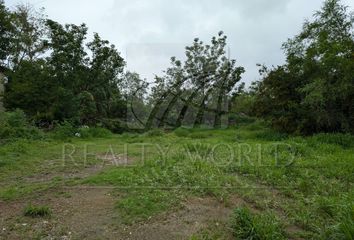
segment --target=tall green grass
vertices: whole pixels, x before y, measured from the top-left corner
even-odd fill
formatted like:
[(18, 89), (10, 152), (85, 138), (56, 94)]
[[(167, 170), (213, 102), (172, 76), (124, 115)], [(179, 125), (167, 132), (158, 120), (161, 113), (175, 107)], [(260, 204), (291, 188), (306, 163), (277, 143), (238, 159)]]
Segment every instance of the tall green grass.
[(281, 240), (286, 239), (285, 232), (283, 226), (278, 219), (274, 215), (269, 213), (261, 214), (254, 214), (247, 208), (244, 207), (235, 209), (231, 219), (231, 226), (233, 234), (236, 239), (255, 240)]

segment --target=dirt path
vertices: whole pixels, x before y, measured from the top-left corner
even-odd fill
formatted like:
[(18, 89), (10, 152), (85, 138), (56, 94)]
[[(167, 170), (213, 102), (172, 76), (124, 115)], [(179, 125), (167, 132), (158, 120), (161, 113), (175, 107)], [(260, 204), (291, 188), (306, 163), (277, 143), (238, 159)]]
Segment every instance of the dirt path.
[[(35, 200), (20, 201), (8, 203), (0, 202), (0, 207), (1, 211), (0, 216), (0, 238), (7, 239), (13, 239), (34, 238), (36, 237), (52, 239), (96, 239), (100, 236), (107, 239), (114, 239), (114, 233), (112, 226), (116, 217), (114, 209), (115, 199), (111, 194), (109, 189), (99, 188), (75, 188), (71, 189), (67, 189), (58, 192), (61, 194), (53, 193), (49, 193), (39, 197)], [(49, 206), (52, 212), (52, 216), (48, 218), (37, 218), (23, 217), (23, 210), (29, 202), (35, 205), (44, 205)]]
[[(17, 201), (9, 203), (4, 202), (0, 202), (0, 239), (21, 239), (25, 238), (56, 239), (129, 239), (133, 240), (156, 239), (188, 239), (193, 235), (213, 225), (222, 226), (226, 226), (232, 213), (233, 209), (237, 207), (246, 206), (254, 212), (261, 212), (258, 208), (250, 203), (234, 195), (229, 198), (227, 202), (220, 202), (216, 198), (210, 197), (199, 198), (195, 197), (189, 199), (182, 203), (182, 208), (174, 212), (167, 212), (153, 217), (145, 222), (136, 224), (130, 226), (122, 225), (120, 220), (118, 211), (114, 209), (119, 196), (113, 193), (111, 188), (83, 187), (66, 188), (54, 190), (32, 199)], [(49, 218), (35, 218), (23, 217), (23, 210), (28, 203), (36, 205), (48, 205), (52, 210), (52, 216)], [(289, 226), (287, 230), (296, 232), (300, 230), (293, 226)], [(231, 235), (223, 229), (221, 230), (226, 232), (225, 239), (232, 239)]]
[[(139, 239), (143, 240), (154, 239), (158, 240), (173, 239), (187, 239), (202, 230), (214, 224), (218, 226), (225, 225), (228, 221), (234, 207), (244, 204), (243, 200), (236, 198), (232, 198), (232, 204), (227, 206), (224, 204), (211, 197), (204, 198), (193, 198), (184, 202), (181, 210), (176, 212), (162, 214), (154, 217), (148, 221), (142, 224), (129, 227), (125, 229), (121, 239)], [(231, 240), (231, 236), (228, 236)]]
[[(52, 217), (48, 218), (35, 218), (23, 217), (22, 212), (28, 201), (20, 201), (9, 203), (0, 202), (1, 213), (0, 214), (0, 239), (20, 239), (28, 237), (32, 238), (39, 237), (43, 239), (137, 239), (187, 239), (192, 235), (205, 228), (212, 223), (223, 223), (227, 222), (234, 206), (224, 204), (211, 197), (205, 198), (192, 198), (182, 204), (183, 207), (179, 211), (165, 213), (154, 217), (146, 222), (129, 226), (121, 225), (118, 214), (114, 209), (117, 197), (112, 195), (111, 190), (107, 188), (81, 188), (64, 189), (60, 196), (56, 196), (51, 193), (46, 194), (31, 202), (38, 205), (48, 205), (52, 210)], [(242, 204), (243, 200), (237, 199), (234, 203), (234, 205)]]
[[(96, 164), (88, 164), (84, 166), (74, 166), (71, 168), (64, 168), (61, 172), (56, 169), (53, 171), (46, 170), (45, 173), (37, 174), (29, 177), (25, 177), (24, 180), (28, 183), (39, 183), (48, 182), (56, 178), (59, 178), (67, 180), (70, 179), (82, 179), (94, 175), (111, 167), (122, 166), (128, 166), (136, 163), (137, 162), (134, 158), (122, 155), (113, 155), (105, 153), (97, 153), (96, 156)], [(51, 165), (60, 165), (54, 160), (52, 161), (47, 161), (46, 164)]]
[[(193, 235), (211, 226), (220, 226), (225, 233), (224, 238), (233, 239), (225, 228), (235, 207), (246, 206), (256, 213), (263, 211), (254, 203), (240, 193), (232, 195), (227, 201), (223, 203), (212, 197), (196, 198), (191, 198), (182, 203), (182, 208), (174, 212), (170, 211), (153, 217), (147, 221), (129, 226), (121, 224), (118, 211), (114, 209), (119, 197), (112, 188), (79, 186), (79, 187), (53, 189), (37, 196), (12, 202), (0, 202), (0, 239), (21, 239), (28, 238), (51, 239), (133, 239), (141, 240), (148, 239), (188, 239)], [(42, 205), (49, 206), (52, 211), (51, 217), (45, 218), (31, 218), (23, 216), (23, 210), (29, 203), (36, 205)], [(264, 190), (257, 192), (260, 198), (263, 191), (266, 199), (284, 199), (283, 194), (269, 186), (251, 181), (251, 186)], [(102, 171), (102, 165), (93, 165), (76, 172), (63, 173), (64, 178), (83, 178)], [(111, 158), (101, 154), (99, 158), (111, 162), (117, 163), (126, 164), (134, 161), (130, 159), (122, 161), (123, 158)], [(286, 229), (292, 235), (302, 229), (289, 224)], [(38, 181), (46, 181), (54, 176), (50, 175), (46, 176), (36, 176), (31, 180)], [(272, 208), (278, 215), (286, 219), (284, 211), (276, 206)]]

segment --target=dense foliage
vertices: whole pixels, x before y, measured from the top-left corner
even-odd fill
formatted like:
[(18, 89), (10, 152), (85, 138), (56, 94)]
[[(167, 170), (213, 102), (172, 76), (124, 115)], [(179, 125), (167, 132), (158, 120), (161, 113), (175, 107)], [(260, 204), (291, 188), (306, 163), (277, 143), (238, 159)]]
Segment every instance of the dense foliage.
[(102, 126), (119, 133), (127, 128), (138, 128), (148, 130), (154, 127), (166, 127), (177, 128), (183, 125), (195, 127), (206, 125), (216, 128), (237, 122), (240, 117), (254, 116), (268, 120), (279, 130), (290, 133), (310, 134), (320, 132), (354, 132), (354, 27), (354, 15), (338, 0), (327, 0), (321, 10), (315, 14), (313, 21), (306, 21), (301, 32), (282, 45), (286, 56), (286, 63), (280, 66), (269, 68), (262, 66), (260, 70), (263, 79), (253, 84), (248, 90), (240, 83), (244, 68), (236, 65), (236, 60), (227, 58), (226, 47), (226, 37), (223, 32), (212, 38), (210, 44), (206, 44), (197, 38), (186, 48), (184, 61), (171, 57), (171, 65), (162, 76), (157, 76), (152, 87), (136, 73), (124, 71), (125, 62), (114, 45), (103, 39), (96, 33), (91, 40), (87, 39), (87, 25), (61, 24), (49, 19), (43, 14), (43, 10), (38, 11), (27, 5), (19, 5), (13, 10), (7, 9), (4, 2), (0, 0), (0, 70), (6, 72), (8, 81), (5, 87), (4, 104), (8, 111), (22, 109), (30, 120), (43, 127), (52, 128), (54, 123), (68, 121), (74, 125)]
[(261, 72), (264, 77), (256, 86), (256, 97), (253, 110), (256, 116), (268, 118), (276, 128), (290, 132), (296, 132), (308, 134), (316, 132), (354, 132), (354, 28), (354, 17), (352, 13), (348, 13), (347, 8), (340, 4), (340, 0), (327, 0), (321, 10), (315, 14), (313, 21), (306, 21), (300, 34), (289, 40), (283, 45), (286, 56), (286, 61), (284, 65), (269, 69), (262, 67)]
[(9, 52), (9, 47), (10, 39), (9, 34), (12, 29), (10, 16), (9, 11), (5, 6), (3, 0), (1, 0), (0, 3), (0, 41), (0, 61), (6, 59), (8, 50)]
[(0, 112), (0, 143), (11, 141), (18, 139), (39, 139), (43, 137), (43, 133), (37, 128), (31, 125), (28, 121), (23, 111), (17, 110), (13, 112)]
[(236, 65), (236, 60), (230, 59), (226, 56), (226, 37), (223, 32), (219, 32), (218, 37), (213, 37), (210, 44), (205, 44), (196, 37), (192, 45), (186, 47), (186, 59), (184, 63), (174, 57), (171, 58), (171, 66), (165, 71), (165, 75), (161, 77), (156, 77), (156, 83), (152, 91), (150, 102), (154, 107), (148, 119), (146, 124), (149, 129), (152, 125), (154, 120), (157, 120), (159, 126), (171, 125), (175, 127), (179, 127), (183, 125), (199, 126), (205, 124), (218, 128), (222, 126), (222, 117), (228, 112), (229, 108), (228, 104), (233, 93), (237, 90), (236, 85), (241, 79), (244, 68)]
[[(55, 121), (69, 120), (76, 124), (88, 124), (93, 125), (98, 123), (107, 122), (111, 118), (123, 118), (125, 113), (125, 101), (119, 88), (125, 63), (116, 48), (107, 41), (101, 39), (99, 35), (95, 33), (92, 41), (86, 42), (87, 28), (84, 24), (78, 26), (73, 24), (62, 25), (46, 18), (42, 12), (38, 12), (27, 6), (20, 5), (12, 12), (6, 9), (3, 2), (1, 2), (1, 23), (2, 29), (1, 42), (4, 46), (1, 50), (1, 65), (7, 69), (8, 81), (4, 98), (5, 107), (9, 110), (20, 108), (33, 120), (38, 124), (44, 126), (49, 126)], [(7, 40), (10, 44), (5, 44)]]

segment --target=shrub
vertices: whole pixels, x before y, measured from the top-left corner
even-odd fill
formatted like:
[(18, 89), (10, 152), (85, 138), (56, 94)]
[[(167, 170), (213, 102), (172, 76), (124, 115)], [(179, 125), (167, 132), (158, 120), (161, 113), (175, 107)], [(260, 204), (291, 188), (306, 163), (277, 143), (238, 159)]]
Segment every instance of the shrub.
[(125, 139), (138, 138), (140, 135), (137, 133), (132, 133), (126, 132), (122, 134), (121, 133), (121, 137)]
[(39, 139), (43, 137), (44, 135), (39, 129), (28, 123), (26, 116), (23, 111), (19, 110), (15, 110), (14, 112), (4, 112), (0, 113), (0, 139), (3, 140), (12, 140), (17, 138), (28, 139)]
[(240, 114), (230, 114), (229, 117), (229, 122), (233, 123), (233, 125), (248, 124), (254, 123), (256, 120), (255, 118), (247, 116), (248, 115)]
[(100, 127), (89, 127), (85, 126), (79, 128), (78, 132), (82, 138), (99, 138), (108, 137), (112, 135), (112, 133), (107, 129)]
[(24, 216), (33, 217), (42, 217), (49, 216), (51, 215), (51, 211), (49, 207), (47, 206), (36, 206), (28, 205), (24, 210)]
[(238, 239), (263, 240), (268, 240), (275, 239), (273, 240), (282, 239), (286, 239), (283, 227), (279, 222), (277, 218), (273, 215), (268, 213), (260, 215), (262, 214), (253, 215), (248, 208), (237, 208), (234, 212), (231, 221), (231, 226), (233, 235)]
[(101, 127), (105, 128), (114, 133), (120, 134), (124, 132), (125, 131), (129, 130), (127, 126), (126, 127), (126, 123), (120, 120), (116, 119), (101, 119), (100, 122), (102, 125)]
[(288, 135), (286, 133), (282, 133), (271, 129), (268, 129), (254, 133), (254, 137), (261, 140), (272, 141), (280, 141), (288, 139)]
[(188, 137), (189, 133), (190, 134), (188, 130), (184, 128), (180, 128), (182, 127), (178, 128), (174, 130), (174, 134), (179, 137)]
[(21, 110), (18, 109), (13, 112), (5, 112), (4, 114), (5, 119), (10, 127), (17, 128), (27, 127), (28, 125), (28, 124), (25, 113)]
[(212, 134), (210, 132), (206, 132), (198, 131), (199, 132), (194, 132), (189, 135), (190, 138), (195, 139), (202, 139), (210, 137)]
[(158, 129), (153, 129), (147, 132), (146, 131), (146, 136), (154, 137), (161, 136), (165, 133), (160, 129), (156, 128)]
[(266, 126), (265, 122), (259, 121), (253, 121), (255, 122), (251, 123), (244, 127), (244, 129), (251, 131), (258, 131), (264, 129)]
[(76, 131), (75, 132), (75, 127), (69, 122), (68, 121), (64, 121), (63, 123), (56, 125), (56, 126), (53, 132), (53, 136), (55, 139), (64, 140), (74, 136)]

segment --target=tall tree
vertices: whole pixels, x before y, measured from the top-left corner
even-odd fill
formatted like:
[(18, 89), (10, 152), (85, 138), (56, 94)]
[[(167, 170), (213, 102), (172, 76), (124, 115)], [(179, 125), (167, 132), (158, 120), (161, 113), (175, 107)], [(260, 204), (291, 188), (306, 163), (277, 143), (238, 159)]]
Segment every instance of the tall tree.
[(5, 102), (6, 109), (15, 109), (19, 108), (24, 110), (25, 113), (38, 123), (45, 124), (55, 120), (55, 110), (53, 104), (56, 98), (55, 94), (57, 90), (56, 84), (52, 81), (50, 68), (42, 58), (38, 60), (34, 61), (23, 60), (17, 67), (16, 71), (9, 72), (9, 81), (6, 87)]
[(121, 93), (120, 84), (125, 63), (116, 48), (107, 41), (100, 38), (98, 34), (94, 34), (93, 40), (86, 44), (87, 28), (85, 24), (78, 25), (72, 24), (63, 25), (46, 18), (42, 11), (37, 11), (28, 5), (19, 5), (11, 12), (7, 10), (1, 0), (0, 4), (1, 38), (0, 60), (11, 68), (5, 94), (5, 103), (8, 109), (21, 108), (31, 117), (38, 121), (69, 120), (78, 124), (95, 124), (99, 122), (107, 122), (107, 119), (124, 119), (126, 112), (126, 103)]
[(51, 75), (54, 81), (58, 86), (56, 93), (56, 99), (53, 104), (57, 110), (55, 118), (59, 120), (68, 119), (72, 119), (76, 121), (80, 121), (80, 106), (79, 95), (85, 88), (85, 83), (88, 81), (87, 78), (88, 69), (87, 64), (89, 60), (87, 54), (84, 49), (84, 41), (86, 38), (87, 28), (85, 24), (79, 26), (72, 24), (66, 24), (65, 26), (48, 19), (47, 24), (49, 28), (49, 45), (51, 49), (51, 54), (47, 61), (51, 67)]
[(320, 11), (315, 14), (312, 21), (306, 21), (300, 34), (289, 40), (283, 45), (287, 59), (286, 65), (278, 67), (265, 73), (265, 77), (259, 86), (258, 104), (259, 115), (270, 118), (274, 125), (284, 130), (291, 132), (296, 131), (306, 133), (310, 133), (322, 131), (354, 131), (354, 80), (353, 76), (354, 68), (354, 44), (353, 13), (348, 12), (347, 7), (341, 4), (340, 0), (327, 0)]
[(101, 39), (97, 33), (95, 33), (93, 41), (87, 44), (88, 47), (91, 52), (92, 56), (89, 62), (89, 68), (88, 79), (86, 83), (83, 83), (87, 91), (91, 92), (96, 102), (97, 114), (97, 118), (124, 118), (126, 108), (120, 88), (123, 77), (123, 71), (125, 64), (124, 60), (116, 49), (114, 45), (110, 45), (109, 41)]
[(11, 41), (11, 37), (13, 29), (13, 27), (11, 23), (11, 14), (9, 10), (6, 7), (3, 0), (0, 0), (0, 63), (3, 65), (9, 54), (9, 46)]
[(199, 105), (194, 126), (198, 126), (203, 122), (203, 118), (207, 109), (213, 108), (214, 119), (209, 120), (214, 122), (214, 127), (221, 127), (221, 117), (228, 110), (224, 103), (228, 102), (232, 91), (241, 78), (241, 74), (244, 72), (244, 68), (235, 66), (236, 60), (229, 59), (226, 55), (226, 42), (227, 38), (221, 30), (217, 37), (213, 37), (211, 41), (211, 45), (204, 45), (203, 42), (196, 39), (191, 47), (186, 47), (186, 54), (187, 58), (185, 66), (187, 72), (192, 73), (193, 76), (199, 76), (192, 79), (192, 83), (195, 88), (200, 93), (199, 98)]
[(24, 60), (29, 61), (33, 61), (37, 59), (46, 51), (48, 46), (48, 42), (45, 37), (47, 33), (46, 17), (43, 13), (43, 9), (36, 11), (32, 6), (23, 4), (21, 5), (17, 5), (15, 9), (12, 13), (12, 21), (13, 31), (11, 36), (10, 49), (10, 54), (8, 58), (8, 67), (15, 70), (18, 65)]
[(160, 127), (166, 123), (166, 119), (171, 115), (175, 115), (173, 119), (176, 123), (176, 126), (180, 126), (189, 108), (194, 108), (194, 126), (198, 126), (203, 123), (206, 113), (213, 115), (215, 119), (209, 119), (208, 121), (214, 122), (214, 127), (221, 127), (221, 117), (228, 110), (222, 108), (223, 103), (229, 99), (235, 86), (241, 79), (241, 75), (245, 70), (241, 67), (236, 67), (236, 60), (231, 60), (226, 57), (226, 37), (223, 32), (219, 32), (218, 37), (213, 37), (211, 41), (211, 45), (206, 45), (196, 37), (191, 46), (186, 47), (186, 59), (184, 63), (174, 58), (171, 59), (171, 66), (165, 72), (165, 76), (156, 78), (159, 84), (153, 89), (153, 93), (159, 97), (149, 118), (148, 125), (150, 128), (153, 119), (157, 119)]
[(144, 128), (144, 125), (147, 119), (148, 114), (151, 109), (149, 107), (147, 98), (148, 94), (148, 88), (149, 84), (146, 80), (141, 78), (137, 73), (128, 71), (124, 75), (123, 80), (121, 84), (122, 93), (126, 102), (127, 109), (127, 113), (126, 120), (128, 125), (132, 128), (136, 128), (140, 129)]

